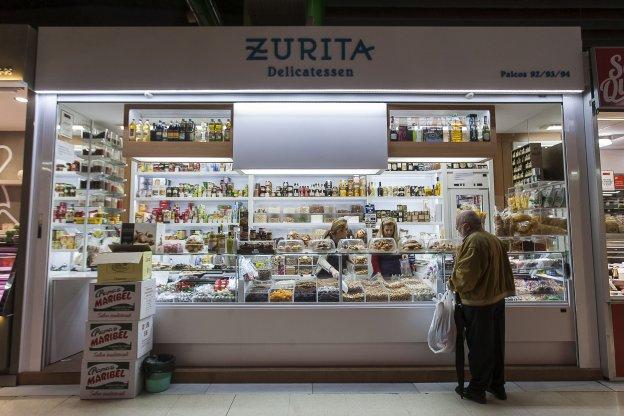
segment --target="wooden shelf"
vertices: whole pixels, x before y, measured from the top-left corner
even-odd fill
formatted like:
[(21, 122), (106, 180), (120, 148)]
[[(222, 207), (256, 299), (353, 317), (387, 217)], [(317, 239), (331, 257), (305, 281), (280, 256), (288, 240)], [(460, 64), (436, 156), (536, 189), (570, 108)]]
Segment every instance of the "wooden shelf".
[(449, 142), (435, 143), (398, 141), (396, 142), (388, 142), (388, 157), (422, 157), (433, 158), (437, 157), (441, 158), (452, 157), (482, 157), (485, 159), (491, 159), (496, 156), (497, 146), (495, 142), (469, 142), (455, 143)]
[(232, 141), (226, 142), (175, 142), (171, 141), (153, 142), (142, 142), (124, 141), (124, 149), (123, 151), (124, 157), (130, 158), (143, 157), (159, 157), (165, 160), (169, 160), (174, 157), (179, 158), (183, 157), (186, 158), (233, 158), (233, 148)]

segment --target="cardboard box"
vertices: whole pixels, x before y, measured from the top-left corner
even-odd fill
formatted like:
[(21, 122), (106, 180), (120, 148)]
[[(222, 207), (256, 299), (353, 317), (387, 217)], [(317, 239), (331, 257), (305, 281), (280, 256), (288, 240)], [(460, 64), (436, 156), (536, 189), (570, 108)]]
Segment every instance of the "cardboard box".
[(122, 243), (135, 244), (140, 244), (149, 245), (153, 253), (157, 248), (157, 247), (162, 245), (164, 233), (164, 223), (122, 223)]
[(89, 294), (89, 309), (88, 320), (98, 320), (137, 321), (155, 314), (156, 304), (156, 283), (155, 278), (143, 281), (112, 284), (91, 283)]
[(143, 387), (143, 380), (141, 368), (146, 355), (135, 360), (91, 360), (83, 359), (81, 371), (81, 384), (80, 395), (81, 399), (109, 399), (132, 398), (136, 397), (141, 391)]
[(146, 280), (151, 278), (152, 266), (152, 254), (149, 250), (144, 252), (129, 252), (107, 253), (101, 253), (96, 256), (93, 264), (97, 266), (97, 283), (113, 283), (139, 281)]
[(89, 360), (96, 359), (124, 359), (131, 360), (144, 355), (151, 351), (153, 344), (153, 317), (149, 317), (139, 321), (133, 322), (89, 321), (86, 324), (85, 346), (83, 354), (84, 358)]

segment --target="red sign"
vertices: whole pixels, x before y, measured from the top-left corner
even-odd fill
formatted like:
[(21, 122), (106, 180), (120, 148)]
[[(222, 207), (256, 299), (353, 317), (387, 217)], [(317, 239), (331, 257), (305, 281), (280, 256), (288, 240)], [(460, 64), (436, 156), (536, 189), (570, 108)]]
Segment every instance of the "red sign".
[(614, 177), (614, 186), (616, 190), (620, 190), (624, 189), (624, 175), (620, 174), (616, 174)]
[(610, 107), (613, 108), (624, 108), (624, 48), (595, 48), (596, 83), (598, 98), (600, 108)]

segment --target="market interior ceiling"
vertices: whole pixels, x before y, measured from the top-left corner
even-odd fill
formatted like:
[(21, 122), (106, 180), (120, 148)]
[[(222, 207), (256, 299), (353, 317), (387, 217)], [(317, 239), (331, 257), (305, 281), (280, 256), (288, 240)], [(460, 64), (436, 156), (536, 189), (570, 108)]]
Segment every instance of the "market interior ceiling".
[(611, 0), (580, 0), (572, 1), (550, 0), (485, 0), (477, 2), (468, 2), (451, 0), (186, 0), (5, 0), (0, 3), (0, 23), (29, 24), (34, 26), (146, 26), (224, 25), (287, 26), (319, 23), (332, 26), (368, 25), (373, 26), (578, 26), (582, 27), (584, 46), (621, 45), (624, 40), (624, 2)]

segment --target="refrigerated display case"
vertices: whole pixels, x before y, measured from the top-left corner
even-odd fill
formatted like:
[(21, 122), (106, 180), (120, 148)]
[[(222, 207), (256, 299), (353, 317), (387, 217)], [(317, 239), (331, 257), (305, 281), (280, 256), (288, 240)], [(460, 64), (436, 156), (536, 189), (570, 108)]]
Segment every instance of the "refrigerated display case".
[(59, 106), (58, 123), (53, 182), (52, 210), (49, 265), (50, 276), (71, 276), (80, 274), (86, 277), (95, 277), (91, 263), (97, 252), (108, 251), (108, 245), (118, 241), (123, 212), (125, 162), (122, 155), (123, 145), (121, 137), (114, 131), (101, 125), (69, 108)]
[[(241, 304), (249, 303), (280, 304), (314, 304), (353, 302), (374, 303), (406, 303), (433, 302), (436, 294), (444, 290), (444, 276), (450, 273), (445, 267), (444, 258), (448, 253), (415, 253), (402, 252), (406, 266), (401, 275), (384, 276), (370, 273), (367, 266), (370, 262), (370, 256), (381, 254), (368, 252), (349, 255), (323, 252), (317, 253), (241, 254), (210, 255), (206, 254), (154, 255), (154, 276), (157, 281), (158, 292), (157, 303), (187, 303), (200, 304), (229, 302)], [(337, 278), (320, 274), (319, 258), (336, 255), (340, 259), (339, 274)], [(365, 259), (366, 274), (357, 273), (358, 262), (354, 256)]]
[(2, 244), (0, 247), (0, 316), (4, 316), (12, 314), (9, 299), (11, 295), (11, 291), (15, 277), (14, 265), (17, 257), (17, 246), (9, 244)]

